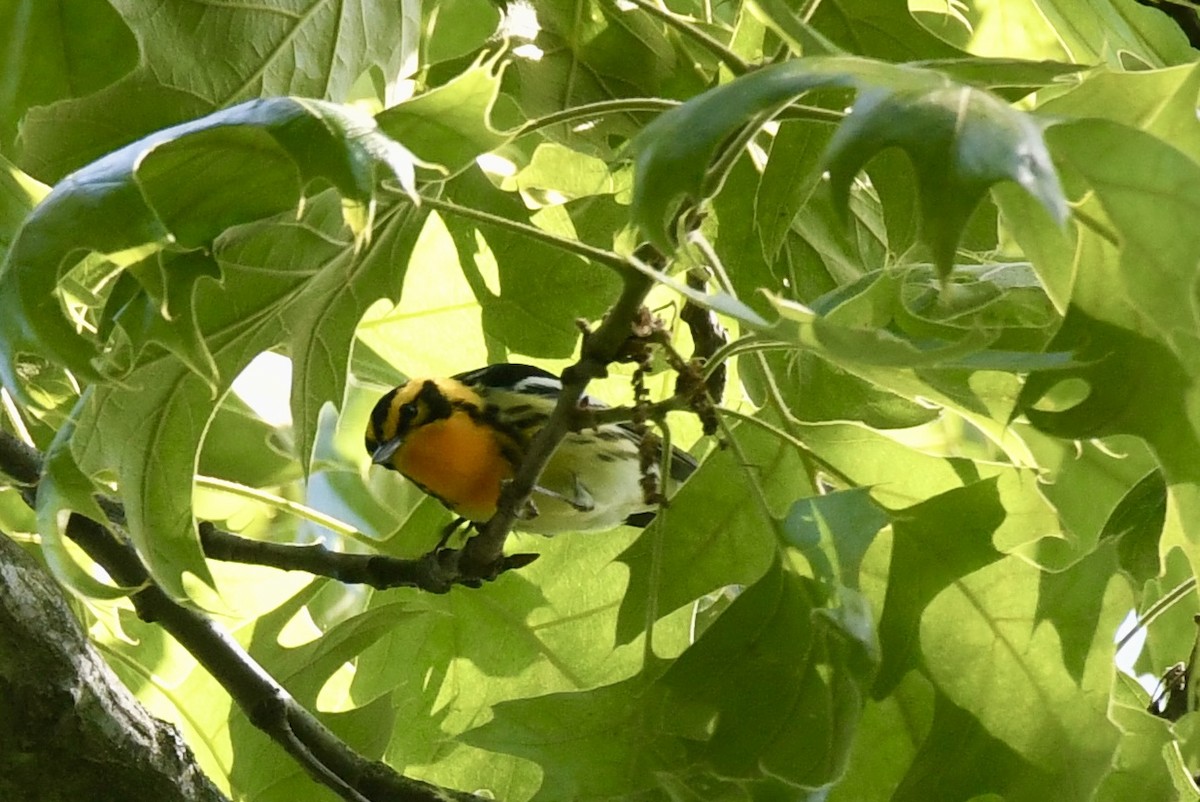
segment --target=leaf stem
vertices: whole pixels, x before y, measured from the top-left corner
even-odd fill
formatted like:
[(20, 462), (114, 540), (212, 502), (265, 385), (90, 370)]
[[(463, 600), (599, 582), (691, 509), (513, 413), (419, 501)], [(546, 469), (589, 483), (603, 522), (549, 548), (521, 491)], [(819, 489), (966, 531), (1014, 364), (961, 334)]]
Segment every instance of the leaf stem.
[(836, 125), (844, 121), (846, 114), (841, 111), (803, 104), (791, 103), (776, 115), (778, 119), (789, 120), (804, 120), (816, 122), (824, 122)]
[(555, 235), (532, 225), (461, 205), (438, 198), (422, 195), (421, 202), (436, 210), (514, 232), (605, 266), (623, 275), (628, 276), (634, 274), (634, 268), (626, 258), (617, 253), (592, 246), (582, 242)]
[(717, 193), (743, 152), (761, 130), (763, 125), (778, 113), (780, 107), (757, 114), (737, 132), (723, 149), (713, 164), (707, 169), (702, 183), (701, 196), (705, 198), (712, 197)]
[[(763, 516), (781, 543), (785, 538), (782, 523), (772, 514), (766, 491), (762, 484), (759, 475), (753, 470), (750, 462), (744, 450), (735, 435), (725, 415), (721, 414), (718, 419), (723, 437), (735, 454), (745, 479), (752, 489), (752, 493)], [(722, 408), (720, 412), (725, 413)]]
[(752, 66), (727, 46), (707, 33), (687, 19), (646, 0), (628, 0), (631, 4), (636, 6), (648, 14), (657, 18), (680, 33), (696, 42), (715, 56), (737, 77), (751, 71)]
[(1197, 578), (1193, 576), (1185, 580), (1171, 590), (1156, 602), (1142, 615), (1138, 619), (1135, 624), (1122, 638), (1117, 641), (1115, 650), (1119, 651), (1127, 645), (1137, 633), (1150, 625), (1153, 621), (1166, 612), (1195, 589), (1197, 585)]
[(662, 433), (662, 454), (659, 474), (662, 479), (662, 495), (655, 518), (646, 536), (651, 539), (651, 547), (648, 586), (652, 591), (646, 594), (645, 629), (645, 636), (643, 648), (643, 670), (647, 670), (654, 663), (653, 638), (659, 610), (658, 595), (653, 589), (657, 587), (662, 573), (667, 504), (666, 499), (667, 482), (666, 477), (671, 476), (670, 467), (672, 448), (670, 428), (663, 425), (659, 427)]
[(771, 340), (757, 334), (751, 334), (732, 341), (719, 348), (708, 360), (702, 373), (702, 377), (706, 379), (722, 363), (742, 354), (778, 350), (797, 350), (797, 345), (780, 341)]
[(681, 105), (681, 101), (661, 98), (623, 98), (592, 103), (560, 110), (526, 122), (514, 130), (512, 135), (514, 139), (553, 125), (580, 120), (584, 120), (614, 112), (664, 111)]
[(806, 444), (793, 434), (764, 420), (758, 416), (752, 416), (742, 412), (728, 408), (722, 406), (719, 410), (722, 415), (733, 417), (739, 420), (759, 427), (790, 444), (807, 460), (819, 465), (821, 470), (848, 487), (856, 487), (857, 483), (835, 466), (811, 450)]
[(1071, 207), (1071, 214), (1085, 227), (1105, 240), (1111, 245), (1120, 249), (1121, 244), (1118, 235), (1098, 220), (1077, 206)]
[(259, 489), (215, 477), (197, 475), (194, 480), (197, 485), (266, 504), (278, 508), (330, 530), (341, 536), (370, 545), (377, 545), (376, 542), (364, 536), (349, 524), (305, 505)]

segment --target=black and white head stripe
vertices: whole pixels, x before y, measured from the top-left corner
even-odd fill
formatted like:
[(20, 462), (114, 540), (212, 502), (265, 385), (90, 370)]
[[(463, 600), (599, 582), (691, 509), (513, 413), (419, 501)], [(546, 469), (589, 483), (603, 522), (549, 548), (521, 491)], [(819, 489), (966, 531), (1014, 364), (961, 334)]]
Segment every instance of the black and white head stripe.
[(554, 374), (537, 367), (513, 363), (502, 363), (459, 374), (453, 377), (467, 385), (476, 385), (550, 398), (557, 397), (562, 388), (561, 381)]
[[(558, 376), (538, 367), (515, 363), (501, 363), (458, 374), (453, 378), (469, 386), (473, 385), (554, 400), (561, 394), (562, 384)], [(585, 395), (580, 399), (583, 406), (595, 409), (602, 409), (608, 407), (605, 403), (590, 395)]]

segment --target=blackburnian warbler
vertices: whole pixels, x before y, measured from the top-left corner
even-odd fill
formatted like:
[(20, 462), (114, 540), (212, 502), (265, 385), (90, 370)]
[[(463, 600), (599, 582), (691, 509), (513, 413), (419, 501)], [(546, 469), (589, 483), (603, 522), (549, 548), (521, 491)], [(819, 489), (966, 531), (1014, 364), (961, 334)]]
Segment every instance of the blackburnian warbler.
[[(415, 378), (385, 394), (374, 407), (366, 430), (365, 445), (373, 463), (398, 471), (459, 516), (476, 523), (488, 520), (495, 512), (503, 481), (512, 477), (532, 437), (546, 422), (562, 389), (559, 379), (547, 371), (527, 365), (502, 363), (444, 378)], [(516, 528), (540, 534), (607, 529), (622, 523), (644, 527), (654, 518), (656, 505), (646, 502), (639, 451), (644, 438), (630, 424), (607, 424), (565, 436), (538, 481), (531, 499), (532, 505)], [(694, 472), (697, 462), (680, 449), (672, 449), (669, 474), (678, 483)], [(586, 395), (581, 403), (588, 408), (602, 408), (606, 405)]]

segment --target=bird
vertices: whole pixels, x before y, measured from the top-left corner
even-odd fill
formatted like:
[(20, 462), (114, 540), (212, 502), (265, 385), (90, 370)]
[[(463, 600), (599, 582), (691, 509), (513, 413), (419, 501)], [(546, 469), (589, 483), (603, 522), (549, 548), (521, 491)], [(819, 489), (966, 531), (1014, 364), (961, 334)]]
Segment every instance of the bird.
[[(400, 473), (467, 523), (482, 524), (495, 514), (503, 483), (513, 476), (533, 437), (546, 423), (562, 389), (560, 378), (543, 369), (519, 363), (499, 363), (447, 377), (414, 378), (384, 394), (375, 404), (366, 427), (365, 446), (372, 463)], [(654, 518), (658, 505), (646, 502), (639, 449), (645, 437), (658, 436), (640, 433), (631, 423), (614, 423), (567, 434), (551, 457), (531, 495), (529, 507), (520, 514), (516, 529), (546, 536), (562, 533), (607, 530), (622, 524), (645, 528)], [(697, 469), (697, 461), (685, 451), (672, 447), (668, 472), (673, 484), (681, 483)], [(606, 405), (586, 394), (579, 403), (587, 409), (606, 409)]]

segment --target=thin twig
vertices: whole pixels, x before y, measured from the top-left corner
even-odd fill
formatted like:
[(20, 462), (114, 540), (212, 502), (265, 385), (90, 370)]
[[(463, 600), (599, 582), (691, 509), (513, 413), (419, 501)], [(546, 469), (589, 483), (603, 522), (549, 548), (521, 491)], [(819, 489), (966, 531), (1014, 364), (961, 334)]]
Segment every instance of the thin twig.
[[(473, 577), (461, 574), (455, 566), (456, 552), (445, 549), (429, 553), (418, 559), (405, 559), (376, 554), (350, 554), (331, 550), (318, 543), (302, 545), (265, 542), (246, 538), (219, 529), (205, 521), (198, 526), (205, 557), (222, 561), (259, 565), (287, 571), (300, 571), (349, 584), (364, 584), (380, 590), (402, 587), (409, 587), (435, 593), (446, 593), (456, 584), (478, 586), (486, 577)], [(520, 568), (533, 562), (537, 555), (522, 553), (505, 557), (498, 573)]]
[(675, 395), (639, 408), (626, 406), (581, 409), (571, 427), (571, 431), (584, 431), (605, 425), (633, 421), (639, 415), (657, 422), (664, 420), (668, 412), (689, 410), (689, 401), (681, 395)]

